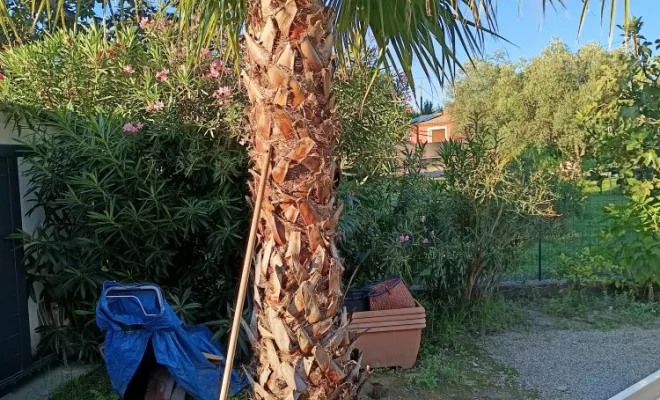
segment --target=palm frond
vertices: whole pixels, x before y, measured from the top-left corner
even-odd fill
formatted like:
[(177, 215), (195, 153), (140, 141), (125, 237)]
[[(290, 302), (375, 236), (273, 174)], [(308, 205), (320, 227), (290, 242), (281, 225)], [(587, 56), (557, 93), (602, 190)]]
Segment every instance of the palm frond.
[[(337, 58), (340, 63), (350, 63), (351, 49), (366, 45), (364, 38), (371, 34), (379, 49), (379, 62), (396, 70), (401, 69), (408, 79), (412, 81), (412, 66), (416, 62), (427, 76), (436, 76), (440, 82), (452, 76), (461, 65), (456, 56), (463, 53), (469, 57), (482, 52), (485, 37), (489, 35), (497, 36), (496, 7), (497, 0), (325, 0), (326, 4), (336, 10)], [(260, 0), (179, 0), (171, 4), (182, 21), (190, 21), (195, 15), (201, 18), (200, 28), (205, 32), (199, 39), (207, 43), (224, 32), (227, 36), (222, 42), (229, 50), (228, 55), (239, 56), (239, 39), (247, 13), (247, 2)], [(65, 8), (72, 3), (64, 0), (29, 0), (35, 23), (41, 15), (45, 26), (52, 27), (66, 25)], [(6, 38), (11, 34), (20, 39), (10, 11), (5, 2), (0, 7), (0, 28)], [(601, 4), (601, 21), (605, 20), (605, 4), (610, 4), (610, 39), (613, 33), (617, 0), (599, 0)], [(564, 7), (565, 0), (529, 0), (541, 2), (544, 12), (547, 5)], [(584, 0), (578, 30), (582, 29), (591, 0)], [(101, 0), (100, 4), (103, 8), (112, 6), (119, 1), (122, 5), (125, 0)], [(624, 0), (624, 24), (628, 24), (630, 0)], [(134, 1), (137, 17), (140, 7), (148, 7), (149, 1)], [(77, 0), (73, 22), (75, 27), (81, 1)]]
[(368, 0), (326, 0), (327, 4), (336, 10), (337, 58), (340, 63), (350, 63), (350, 49), (368, 45), (363, 38), (371, 36), (379, 50), (379, 61), (387, 66), (396, 70), (401, 69), (409, 81), (413, 81), (412, 66), (416, 62), (428, 77), (435, 77), (441, 82), (454, 75), (460, 64), (457, 55), (463, 52), (469, 57), (482, 51), (486, 35), (496, 35), (495, 0), (416, 0), (394, 1)]
[[(609, 22), (609, 37), (610, 45), (613, 37), (616, 15), (617, 0), (609, 0), (610, 9)], [(583, 27), (587, 14), (591, 0), (583, 0), (583, 5), (578, 28), (578, 36), (579, 36)], [(624, 8), (624, 16), (623, 25), (627, 26), (631, 20), (630, 13), (630, 6), (631, 0), (623, 0)], [(600, 9), (600, 14), (601, 24), (605, 19), (605, 10), (608, 0), (600, 0), (601, 4)], [(543, 0), (544, 4), (547, 2), (551, 2), (554, 0)]]

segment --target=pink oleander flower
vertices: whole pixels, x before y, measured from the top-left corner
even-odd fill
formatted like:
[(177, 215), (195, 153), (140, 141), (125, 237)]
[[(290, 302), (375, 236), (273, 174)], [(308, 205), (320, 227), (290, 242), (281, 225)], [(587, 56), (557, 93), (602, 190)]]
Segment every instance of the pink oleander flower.
[(163, 109), (164, 107), (164, 103), (161, 101), (159, 100), (155, 101), (155, 102), (147, 104), (146, 108), (145, 106), (145, 111), (148, 113), (155, 111), (159, 111)]
[(129, 133), (135, 133), (139, 132), (142, 128), (143, 127), (142, 123), (138, 122), (137, 124), (127, 123), (123, 126), (123, 131)]
[(154, 29), (157, 31), (162, 31), (164, 30), (167, 23), (161, 20), (155, 20), (153, 26), (154, 24)]
[(5, 78), (5, 77), (1, 72), (0, 74), (0, 81), (4, 80)]
[(134, 71), (133, 67), (129, 64), (128, 64), (123, 67), (123, 71), (125, 74), (129, 74), (129, 75), (134, 73)]
[(150, 19), (146, 17), (142, 17), (144, 18), (141, 18), (139, 25), (141, 29), (146, 29), (151, 23)]
[(247, 140), (245, 138), (241, 138), (239, 141), (239, 143), (241, 146), (245, 146), (247, 144)]
[(423, 223), (425, 223), (426, 218), (425, 216), (421, 216), (420, 218), (420, 222)]
[(231, 72), (231, 70), (216, 60), (211, 63), (209, 68), (210, 68), (209, 72), (205, 76), (206, 78), (211, 79), (218, 78), (221, 74), (225, 74), (226, 73)]
[(161, 80), (159, 81), (164, 82), (168, 80), (169, 69), (165, 68), (156, 74), (156, 79)]
[(232, 88), (228, 86), (223, 86), (213, 92), (212, 96), (216, 99), (218, 99), (229, 96), (231, 94)]
[(200, 16), (198, 15), (194, 15), (192, 19), (193, 23), (199, 23), (200, 19)]
[(401, 234), (399, 237), (399, 239), (401, 242), (405, 242), (409, 241), (410, 238), (409, 235), (405, 234)]
[(424, 244), (428, 244), (429, 242), (430, 241), (426, 238), (422, 240), (423, 245)]
[(209, 56), (211, 52), (209, 49), (203, 48), (200, 50), (200, 54), (199, 54), (201, 58), (205, 58)]

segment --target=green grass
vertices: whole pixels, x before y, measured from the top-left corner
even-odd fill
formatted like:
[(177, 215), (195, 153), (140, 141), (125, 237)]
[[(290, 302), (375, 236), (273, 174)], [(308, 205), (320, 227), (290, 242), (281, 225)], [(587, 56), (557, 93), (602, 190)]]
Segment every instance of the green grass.
[[(418, 364), (413, 369), (401, 372), (399, 386), (403, 386), (408, 393), (413, 392), (415, 398), (470, 399), (479, 398), (538, 399), (537, 392), (521, 390), (516, 383), (516, 372), (492, 360), (480, 347), (479, 335), (515, 329), (527, 328), (529, 324), (522, 307), (517, 303), (495, 296), (480, 301), (470, 306), (448, 312), (431, 301), (422, 299), (427, 312), (427, 327), (424, 331)], [(406, 398), (405, 394), (397, 397), (396, 393), (389, 398)], [(396, 375), (396, 372), (388, 371), (384, 375)], [(380, 376), (376, 374), (375, 380)]]
[(660, 302), (648, 302), (637, 300), (626, 294), (595, 293), (584, 290), (567, 290), (560, 296), (541, 301), (541, 308), (544, 313), (552, 317), (565, 328), (578, 329), (612, 329), (624, 326), (636, 326), (647, 328), (658, 326), (660, 314)]
[(110, 381), (104, 367), (100, 367), (85, 375), (70, 381), (54, 390), (50, 395), (49, 400), (119, 400), (119, 397), (113, 393)]
[(404, 373), (405, 390), (408, 395), (400, 398), (433, 398), (459, 400), (463, 400), (479, 398), (491, 399), (530, 400), (540, 398), (537, 391), (521, 389), (516, 380), (518, 372), (495, 361), (478, 348), (476, 344), (471, 349), (457, 353), (443, 348), (427, 349), (420, 355), (420, 360), (417, 367)]
[[(618, 190), (614, 179), (604, 180), (602, 193), (594, 182), (589, 182), (587, 188), (587, 196), (582, 210), (575, 215), (571, 215), (564, 220), (556, 233), (548, 235), (541, 239), (541, 269), (543, 278), (554, 277), (553, 271), (559, 265), (561, 253), (571, 257), (587, 247), (591, 248), (600, 245), (600, 231), (605, 225), (603, 207), (609, 204), (619, 204), (626, 201), (625, 196)], [(534, 279), (538, 277), (539, 261), (539, 252), (538, 241), (536, 241), (519, 257), (518, 266), (510, 277), (518, 279)]]

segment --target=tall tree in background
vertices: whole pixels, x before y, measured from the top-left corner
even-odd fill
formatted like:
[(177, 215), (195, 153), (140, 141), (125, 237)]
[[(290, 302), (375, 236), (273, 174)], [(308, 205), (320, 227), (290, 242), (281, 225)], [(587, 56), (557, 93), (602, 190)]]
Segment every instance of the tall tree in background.
[(598, 80), (615, 60), (617, 51), (611, 52), (594, 43), (587, 44), (574, 54), (562, 41), (556, 39), (532, 61), (514, 64), (497, 55), (490, 60), (477, 60), (456, 82), (448, 108), (460, 132), (476, 117), (484, 124), (498, 131), (504, 147), (515, 153), (528, 146), (550, 147), (559, 151), (563, 157), (562, 168), (564, 177), (575, 178), (581, 173), (580, 162), (586, 151), (585, 131), (576, 117), (578, 112), (593, 101), (598, 92)]
[(517, 65), (509, 62), (500, 54), (496, 54), (492, 59), (484, 60), (476, 60), (457, 80), (451, 92), (450, 100), (447, 105), (448, 111), (455, 123), (455, 129), (459, 132), (463, 132), (472, 128), (473, 121), (478, 120), (482, 125), (486, 125), (492, 131), (497, 131), (498, 136), (503, 141), (502, 146), (514, 152), (522, 149), (525, 145), (521, 138), (521, 122), (523, 118), (522, 77), (516, 71)]
[(420, 102), (421, 102), (418, 113), (414, 113), (418, 116), (419, 115), (427, 115), (434, 114), (443, 110), (443, 107), (439, 105), (434, 104), (432, 101), (428, 100), (424, 100), (420, 98)]
[(556, 147), (562, 154), (564, 159), (562, 166), (563, 172), (567, 177), (574, 178), (581, 174), (581, 158), (586, 153), (586, 141), (584, 129), (580, 125), (576, 117), (578, 112), (593, 101), (597, 88), (597, 83), (605, 67), (612, 63), (614, 56), (596, 43), (588, 44), (573, 54), (565, 44), (556, 39), (540, 55), (532, 59), (525, 68), (523, 74), (524, 85), (523, 94), (526, 113), (523, 120), (528, 142)]

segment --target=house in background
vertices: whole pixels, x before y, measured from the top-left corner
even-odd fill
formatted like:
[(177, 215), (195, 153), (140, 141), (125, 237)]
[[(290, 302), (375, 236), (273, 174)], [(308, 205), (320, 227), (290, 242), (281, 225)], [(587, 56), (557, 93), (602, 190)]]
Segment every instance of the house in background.
[(416, 144), (426, 143), (423, 159), (429, 159), (436, 158), (440, 143), (455, 139), (453, 129), (455, 124), (446, 110), (438, 113), (420, 116), (412, 119), (410, 129), (410, 143)]
[(411, 143), (438, 143), (451, 140), (454, 123), (449, 114), (445, 111), (434, 114), (424, 115), (411, 119), (410, 137)]

